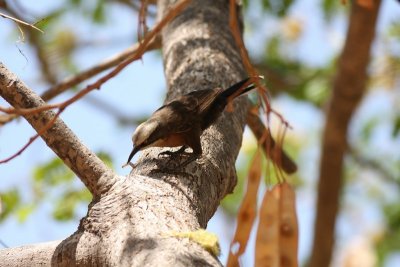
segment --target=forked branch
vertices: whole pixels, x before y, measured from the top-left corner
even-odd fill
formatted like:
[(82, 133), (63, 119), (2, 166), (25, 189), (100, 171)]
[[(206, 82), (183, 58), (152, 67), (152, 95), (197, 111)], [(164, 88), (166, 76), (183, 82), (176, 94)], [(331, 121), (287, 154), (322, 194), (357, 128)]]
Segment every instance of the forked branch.
[[(46, 143), (83, 182), (95, 197), (111, 185), (113, 184), (112, 171), (91, 151), (85, 146), (81, 142), (75, 135), (53, 111), (48, 110), (39, 112), (35, 114), (25, 114), (24, 117), (33, 127)], [(34, 108), (44, 106), (45, 102), (22, 82), (16, 75), (12, 73), (0, 62), (0, 95), (15, 108)]]

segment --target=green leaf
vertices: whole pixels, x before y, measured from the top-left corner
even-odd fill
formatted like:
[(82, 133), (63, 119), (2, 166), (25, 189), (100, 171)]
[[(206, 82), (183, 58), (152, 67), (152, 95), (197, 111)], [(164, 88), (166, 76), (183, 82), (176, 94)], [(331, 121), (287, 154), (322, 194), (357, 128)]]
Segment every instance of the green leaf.
[(11, 213), (17, 209), (21, 202), (21, 198), (19, 193), (17, 189), (15, 188), (5, 192), (0, 193), (0, 221), (2, 221), (8, 217)]
[[(82, 203), (86, 204), (90, 202), (92, 198), (92, 196), (86, 188), (77, 188), (73, 182), (77, 178), (74, 174), (59, 158), (55, 157), (47, 162), (35, 168), (33, 176), (33, 188), (35, 195), (35, 205), (39, 205), (43, 201), (48, 201), (53, 203), (52, 217), (59, 221), (66, 221), (76, 218), (76, 207)], [(104, 152), (96, 153), (103, 162), (112, 168), (112, 158), (108, 153)], [(27, 217), (33, 208), (26, 207), (26, 209), (22, 209), (19, 215), (22, 220)], [(57, 192), (55, 198), (52, 192)]]
[(386, 220), (387, 227), (384, 234), (381, 238), (377, 244), (377, 251), (379, 262), (382, 263), (388, 254), (396, 252), (400, 250), (400, 204), (397, 202), (384, 206), (384, 213)]
[(392, 22), (390, 26), (389, 27), (388, 32), (389, 36), (395, 39), (400, 40), (400, 22), (396, 21), (397, 22)]
[(79, 190), (71, 190), (67, 191), (56, 201), (52, 215), (55, 220), (61, 221), (65, 221), (73, 219), (76, 217), (75, 211), (77, 204), (84, 202), (88, 203), (92, 199), (90, 192), (86, 188)]
[(82, 0), (70, 0), (71, 5), (77, 6), (81, 5)]
[[(394, 230), (400, 229), (400, 204), (398, 203), (394, 203), (384, 207), (384, 210), (385, 216), (387, 219), (388, 228)], [(400, 242), (399, 244), (399, 249), (400, 247)]]
[(366, 143), (367, 142), (369, 141), (373, 133), (374, 128), (375, 129), (379, 122), (379, 118), (375, 117), (373, 118), (371, 118), (363, 127), (361, 131), (361, 135), (360, 136), (362, 141)]
[(52, 214), (53, 218), (58, 221), (66, 221), (71, 220), (75, 217), (74, 216), (75, 203), (70, 202), (66, 202), (61, 205), (60, 204), (58, 201), (58, 205), (56, 205), (54, 210)]
[(294, 1), (292, 0), (275, 1), (269, 0), (263, 0), (262, 2), (262, 6), (264, 10), (269, 12), (277, 16), (281, 17), (285, 16), (292, 5)]
[(55, 25), (55, 24), (67, 10), (66, 8), (61, 8), (57, 10), (48, 14), (43, 18), (35, 23), (35, 26), (46, 32), (51, 26)]
[(20, 223), (21, 223), (25, 222), (30, 214), (35, 210), (37, 206), (35, 204), (31, 203), (31, 204), (24, 205), (17, 210), (16, 213), (17, 218)]
[(325, 20), (329, 22), (330, 21), (331, 21), (334, 16), (344, 7), (351, 5), (351, 3), (343, 4), (342, 4), (340, 0), (323, 0), (321, 6), (322, 4), (322, 9), (324, 16)]
[(93, 11), (92, 17), (94, 22), (97, 23), (101, 23), (105, 22), (106, 15), (105, 14), (105, 5), (104, 0), (99, 0), (96, 5), (95, 9)]
[(104, 151), (99, 151), (101, 152), (96, 153), (97, 155), (108, 167), (113, 168), (113, 162), (110, 154)]
[(245, 176), (238, 173), (238, 180), (233, 192), (230, 194), (226, 195), (222, 201), (221, 202), (221, 206), (229, 215), (233, 216), (238, 213), (237, 212), (239, 208), (244, 192)]
[(237, 174), (238, 180), (233, 192), (225, 196), (225, 197), (221, 202), (221, 206), (228, 215), (232, 216), (236, 215), (240, 205), (243, 198), (248, 171), (250, 164), (251, 155), (254, 154), (256, 147), (250, 147), (248, 153), (246, 153), (243, 148), (240, 153), (243, 158), (237, 166)]
[(74, 176), (73, 172), (69, 170), (59, 158), (56, 157), (45, 164), (37, 166), (34, 170), (33, 173), (34, 182), (40, 183), (41, 186), (55, 186), (65, 182), (69, 182), (73, 180)]
[(272, 12), (272, 9), (271, 4), (269, 0), (262, 0), (262, 6), (264, 9), (265, 10), (271, 12)]
[(392, 137), (395, 137), (399, 135), (400, 129), (400, 116), (397, 116), (394, 121), (394, 125), (392, 133)]
[(278, 36), (273, 36), (269, 41), (266, 47), (266, 55), (269, 61), (275, 61), (282, 60), (280, 56), (280, 53), (281, 41)]
[(287, 13), (289, 9), (293, 3), (295, 1), (291, 0), (284, 0), (282, 1), (277, 1), (278, 3), (282, 3), (281, 4), (278, 10), (278, 15), (282, 17), (282, 16), (286, 16)]
[(326, 100), (329, 96), (329, 92), (330, 86), (327, 81), (327, 80), (323, 78), (321, 79), (316, 78), (308, 84), (309, 85), (304, 88), (304, 97), (309, 101), (319, 106), (326, 102)]

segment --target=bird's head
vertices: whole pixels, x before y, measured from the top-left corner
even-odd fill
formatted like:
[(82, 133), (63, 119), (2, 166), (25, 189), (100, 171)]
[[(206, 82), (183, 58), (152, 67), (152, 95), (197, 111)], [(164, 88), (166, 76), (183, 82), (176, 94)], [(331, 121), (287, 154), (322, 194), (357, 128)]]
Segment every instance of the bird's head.
[(158, 122), (154, 120), (149, 120), (140, 124), (136, 129), (132, 137), (132, 141), (134, 146), (136, 147), (140, 147), (141, 150), (149, 145), (150, 145), (152, 140), (149, 140), (150, 136), (154, 133), (158, 125)]
[(134, 146), (132, 151), (128, 158), (128, 162), (131, 162), (130, 161), (137, 152), (151, 145), (151, 144), (155, 141), (150, 139), (151, 135), (156, 131), (158, 125), (157, 121), (153, 120), (149, 120), (140, 124), (136, 129), (132, 137), (133, 146)]

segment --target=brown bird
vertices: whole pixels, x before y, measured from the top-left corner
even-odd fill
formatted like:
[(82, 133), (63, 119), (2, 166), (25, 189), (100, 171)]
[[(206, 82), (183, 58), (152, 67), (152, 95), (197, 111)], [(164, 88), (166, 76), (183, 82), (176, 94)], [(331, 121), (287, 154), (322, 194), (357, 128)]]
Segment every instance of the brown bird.
[(187, 160), (180, 165), (181, 167), (186, 165), (201, 156), (202, 152), (200, 137), (204, 130), (214, 123), (224, 110), (227, 104), (235, 98), (255, 88), (253, 81), (260, 77), (252, 77), (243, 80), (224, 90), (219, 88), (193, 91), (189, 93), (179, 97), (164, 105), (154, 112), (149, 119), (138, 126), (135, 131), (132, 137), (133, 145), (133, 149), (129, 156), (125, 166), (129, 164), (133, 156), (140, 150), (151, 147), (176, 147), (181, 146), (181, 148), (175, 152), (168, 151), (160, 153), (159, 155), (169, 155), (171, 156), (183, 153), (187, 147), (191, 148), (192, 152)]

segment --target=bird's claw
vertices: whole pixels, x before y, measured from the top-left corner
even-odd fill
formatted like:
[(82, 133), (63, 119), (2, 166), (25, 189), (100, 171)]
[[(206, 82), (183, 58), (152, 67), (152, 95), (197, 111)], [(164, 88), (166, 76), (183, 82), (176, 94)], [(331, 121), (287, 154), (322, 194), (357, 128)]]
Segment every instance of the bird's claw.
[(167, 151), (160, 152), (158, 155), (159, 159), (161, 157), (163, 157), (165, 156), (172, 157), (177, 154), (175, 150), (175, 152), (167, 150)]
[(189, 154), (185, 152), (186, 146), (182, 146), (181, 148), (176, 151), (169, 151), (171, 150), (164, 151), (158, 154), (158, 157), (167, 155), (168, 156), (172, 159), (176, 158), (176, 156), (180, 156), (185, 154)]
[[(159, 153), (159, 157), (161, 156), (168, 155), (169, 157), (166, 163), (166, 165), (173, 165), (173, 169), (179, 168), (179, 169), (183, 168), (189, 164), (197, 159), (199, 155), (191, 153), (185, 152), (182, 148), (177, 151), (166, 151)], [(177, 159), (179, 159), (179, 162), (177, 162)]]
[(124, 164), (123, 163), (122, 168), (125, 168), (127, 166), (131, 166), (133, 169), (136, 168), (136, 164), (135, 164), (131, 162), (128, 162)]

